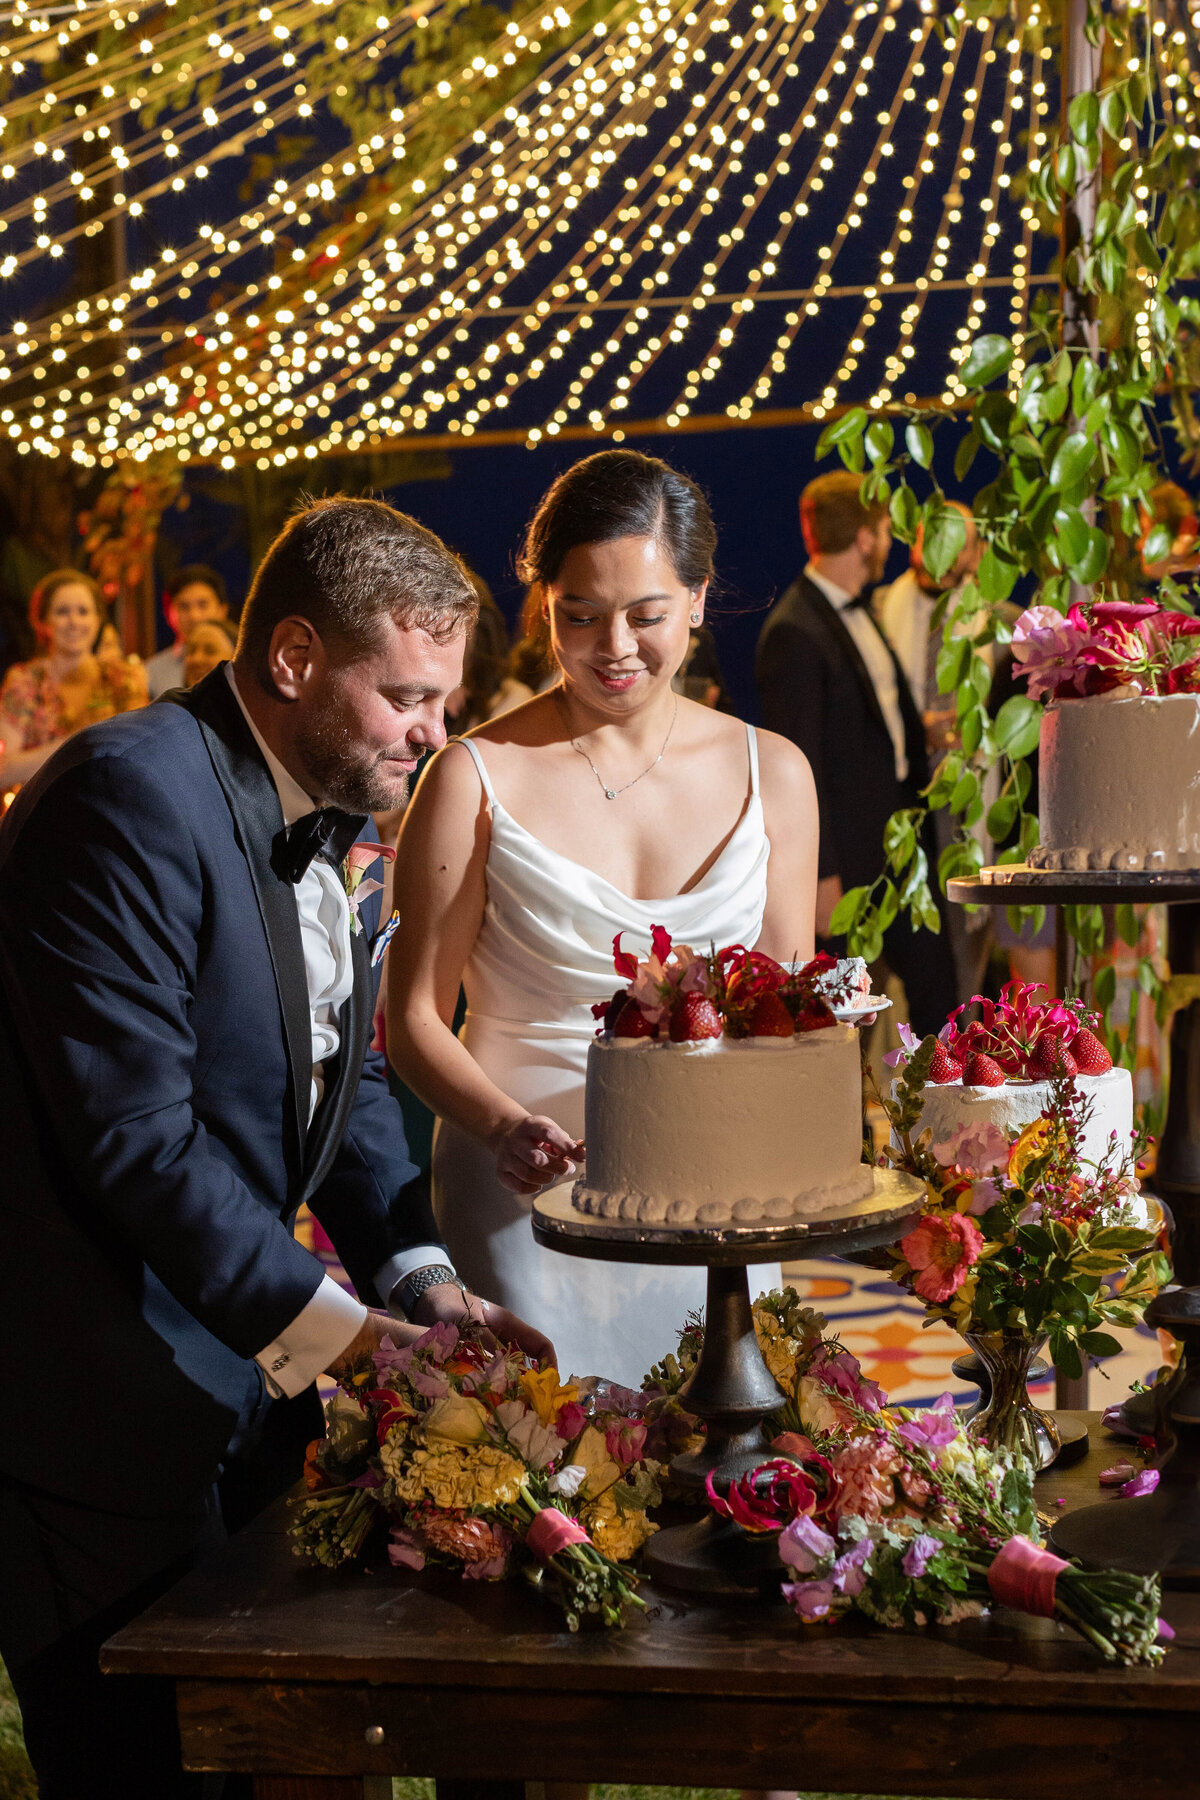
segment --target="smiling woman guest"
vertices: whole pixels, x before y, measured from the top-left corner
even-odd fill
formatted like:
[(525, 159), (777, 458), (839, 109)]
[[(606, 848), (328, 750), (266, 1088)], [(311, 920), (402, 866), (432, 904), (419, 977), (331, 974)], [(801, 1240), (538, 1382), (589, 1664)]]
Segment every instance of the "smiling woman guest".
[(80, 728), (146, 704), (148, 696), (143, 666), (134, 659), (94, 653), (108, 618), (98, 585), (89, 575), (70, 568), (48, 574), (33, 591), (29, 616), (44, 653), (9, 669), (0, 692), (0, 785), (10, 789), (28, 780), (63, 740)]
[(236, 628), (227, 620), (202, 621), (191, 629), (184, 640), (182, 657), (183, 685), (187, 688), (193, 687), (216, 667), (232, 658), (236, 647)]
[[(434, 1193), (439, 1222), (461, 1271), (509, 1303), (531, 1308), (557, 1344), (563, 1372), (606, 1374), (633, 1385), (671, 1346), (671, 1331), (705, 1295), (702, 1273), (565, 1259), (534, 1245), (528, 1219), (531, 1195), (569, 1174), (582, 1154), (584, 1078), (595, 1003), (614, 990), (613, 936), (645, 955), (653, 924), (699, 949), (739, 942), (785, 959), (812, 955), (817, 854), (816, 799), (808, 763), (792, 745), (676, 694), (670, 685), (704, 616), (716, 537), (706, 501), (696, 485), (661, 461), (621, 450), (599, 453), (563, 473), (544, 498), (527, 532), (520, 575), (540, 588), (560, 679), (553, 688), (447, 746), (425, 774), (401, 830), (395, 882), (412, 925), (390, 949), (388, 1046), (399, 1073), (440, 1117), (434, 1156)], [(461, 981), (469, 1007), (460, 1038), (450, 1030)]]

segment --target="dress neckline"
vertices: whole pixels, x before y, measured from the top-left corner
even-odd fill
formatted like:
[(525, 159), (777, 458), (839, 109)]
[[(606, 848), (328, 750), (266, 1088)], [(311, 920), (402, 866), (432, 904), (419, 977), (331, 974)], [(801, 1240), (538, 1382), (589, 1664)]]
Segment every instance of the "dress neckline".
[(748, 795), (744, 809), (727, 842), (705, 873), (694, 885), (669, 897), (638, 898), (626, 893), (597, 871), (556, 850), (521, 824), (493, 794), (489, 797), (494, 831), (495, 815), (500, 812), (516, 831), (536, 845), (544, 854), (600, 883), (628, 905), (645, 908), (659, 908), (676, 904), (703, 891), (734, 847), (744, 828), (756, 810), (761, 813), (761, 795), (756, 791)]

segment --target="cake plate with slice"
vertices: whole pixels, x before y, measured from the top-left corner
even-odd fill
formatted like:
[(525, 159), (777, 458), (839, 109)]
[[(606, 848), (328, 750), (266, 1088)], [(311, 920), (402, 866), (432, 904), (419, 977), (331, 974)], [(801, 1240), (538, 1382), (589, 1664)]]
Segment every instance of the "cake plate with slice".
[[(747, 1269), (751, 1264), (844, 1254), (894, 1243), (917, 1223), (925, 1184), (894, 1170), (874, 1169), (874, 1193), (840, 1213), (778, 1224), (673, 1226), (594, 1218), (575, 1209), (570, 1184), (561, 1184), (533, 1201), (532, 1224), (536, 1242), (559, 1253), (613, 1262), (705, 1266), (708, 1270), (705, 1336), (701, 1356), (680, 1397), (687, 1410), (705, 1420), (706, 1438), (702, 1449), (676, 1457), (671, 1465), (672, 1480), (695, 1504), (706, 1504), (705, 1489), (709, 1475), (718, 1494), (767, 1458), (761, 1422), (781, 1405), (780, 1391), (761, 1357), (753, 1326)], [(779, 1572), (774, 1533), (755, 1540), (709, 1511), (702, 1520), (661, 1530), (646, 1547), (645, 1563), (654, 1578), (674, 1587), (732, 1597), (755, 1597)]]

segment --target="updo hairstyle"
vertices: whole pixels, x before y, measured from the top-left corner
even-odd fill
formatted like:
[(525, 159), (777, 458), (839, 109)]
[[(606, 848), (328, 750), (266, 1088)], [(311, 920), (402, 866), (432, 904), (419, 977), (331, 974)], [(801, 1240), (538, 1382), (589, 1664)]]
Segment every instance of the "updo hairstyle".
[(605, 543), (631, 536), (654, 539), (683, 584), (694, 591), (712, 578), (716, 533), (707, 501), (699, 485), (661, 460), (629, 450), (617, 449), (597, 453), (572, 466), (555, 480), (543, 498), (527, 530), (518, 563), (518, 573), (523, 582), (546, 586), (556, 581), (569, 551), (587, 544)]

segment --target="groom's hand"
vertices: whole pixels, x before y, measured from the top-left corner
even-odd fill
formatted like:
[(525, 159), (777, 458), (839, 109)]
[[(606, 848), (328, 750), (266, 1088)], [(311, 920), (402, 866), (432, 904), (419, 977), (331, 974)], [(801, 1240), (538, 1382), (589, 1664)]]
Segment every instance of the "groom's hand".
[(438, 1283), (425, 1290), (417, 1302), (412, 1316), (422, 1330), (437, 1322), (443, 1321), (461, 1325), (468, 1322), (482, 1327), (486, 1337), (500, 1345), (517, 1347), (538, 1364), (556, 1366), (555, 1348), (547, 1337), (506, 1308), (459, 1289), (455, 1283)]
[(366, 1319), (353, 1339), (340, 1356), (330, 1363), (325, 1372), (333, 1379), (340, 1382), (352, 1374), (355, 1368), (372, 1357), (386, 1336), (397, 1348), (415, 1342), (424, 1334), (425, 1327), (399, 1321), (385, 1314), (369, 1311)]

